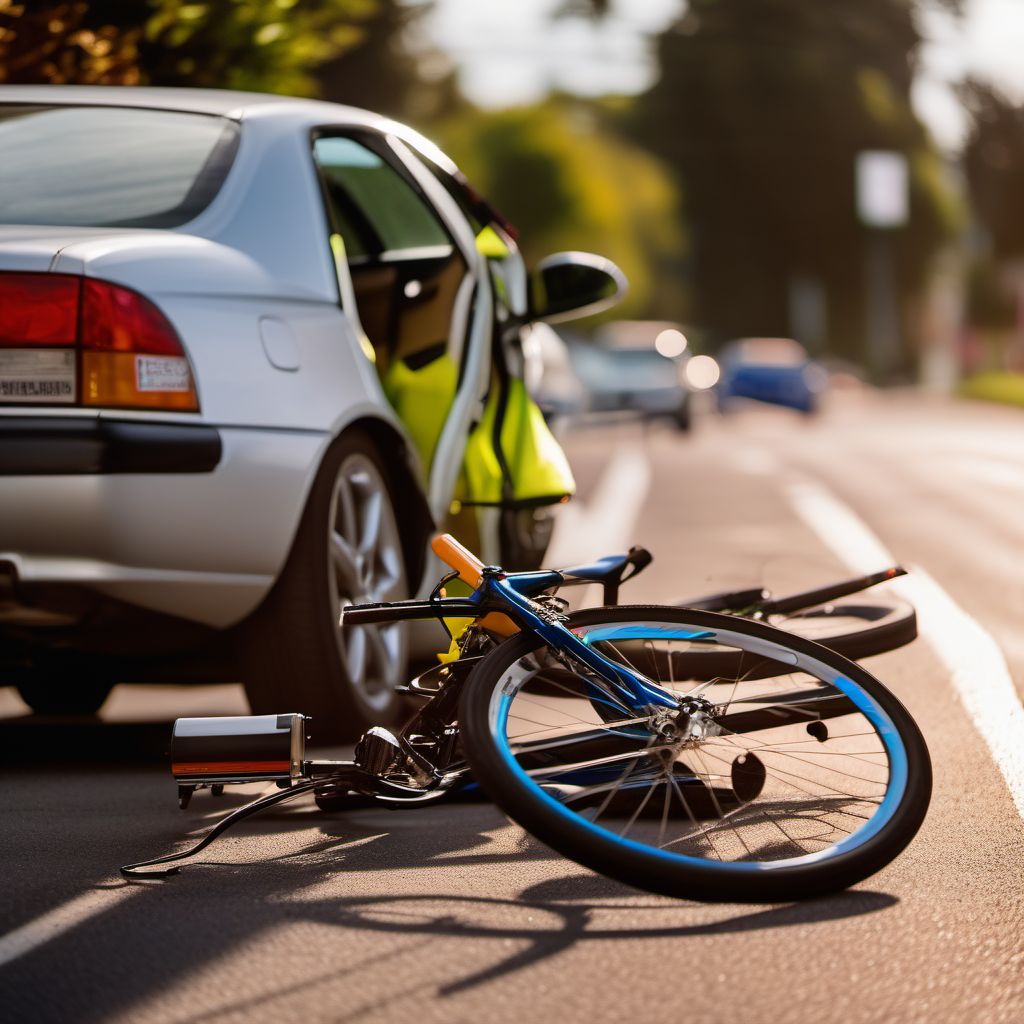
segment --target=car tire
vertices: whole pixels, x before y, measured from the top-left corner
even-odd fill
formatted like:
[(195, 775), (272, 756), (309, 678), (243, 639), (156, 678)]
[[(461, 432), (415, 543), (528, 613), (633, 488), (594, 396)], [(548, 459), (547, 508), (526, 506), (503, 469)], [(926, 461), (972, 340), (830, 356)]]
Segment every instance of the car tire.
[(499, 545), (501, 565), (509, 571), (534, 571), (541, 568), (553, 533), (555, 518), (553, 507), (543, 506), (537, 508), (503, 509), (499, 521)]
[(393, 725), (404, 704), (394, 688), (406, 682), (408, 643), (403, 623), (340, 628), (341, 610), (346, 604), (407, 599), (408, 586), (392, 480), (374, 443), (365, 433), (353, 429), (334, 442), (324, 456), (284, 568), (267, 599), (239, 632), (239, 660), (251, 709), (256, 714), (300, 712), (312, 717), (317, 740), (353, 740), (371, 725)]
[(680, 405), (673, 418), (676, 427), (679, 431), (684, 433), (690, 431), (692, 427), (692, 418), (691, 414), (690, 401), (686, 400)]
[(15, 688), (21, 698), (37, 715), (92, 716), (98, 712), (106, 700), (114, 685), (110, 679), (69, 662), (66, 667), (44, 665), (24, 674), (14, 682)]

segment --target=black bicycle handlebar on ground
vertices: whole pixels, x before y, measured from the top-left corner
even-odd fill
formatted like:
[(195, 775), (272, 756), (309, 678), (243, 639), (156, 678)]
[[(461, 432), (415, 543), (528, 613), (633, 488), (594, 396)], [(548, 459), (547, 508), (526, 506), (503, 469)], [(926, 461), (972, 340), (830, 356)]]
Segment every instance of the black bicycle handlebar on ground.
[(773, 598), (770, 592), (759, 587), (710, 595), (687, 601), (679, 601), (676, 606), (713, 611), (743, 611), (749, 609), (765, 614), (785, 614), (808, 609), (855, 594), (881, 583), (906, 575), (907, 571), (898, 565), (878, 572), (777, 598)]
[(780, 614), (802, 610), (853, 595), (871, 587), (908, 574), (902, 566), (894, 566), (875, 573), (850, 579), (819, 588), (764, 602), (759, 609), (765, 613)]
[(480, 613), (479, 605), (468, 599), (452, 598), (444, 598), (439, 600), (413, 601), (359, 605), (351, 605), (344, 608), (343, 624), (352, 625), (363, 625), (435, 618), (456, 618), (461, 617), (476, 618)]

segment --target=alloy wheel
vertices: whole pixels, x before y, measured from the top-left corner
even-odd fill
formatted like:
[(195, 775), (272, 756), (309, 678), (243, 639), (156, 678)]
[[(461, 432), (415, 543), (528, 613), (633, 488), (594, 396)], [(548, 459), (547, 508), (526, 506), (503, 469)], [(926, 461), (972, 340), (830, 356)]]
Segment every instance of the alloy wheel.
[(345, 457), (338, 469), (333, 487), (328, 520), (328, 575), (332, 610), (340, 659), (354, 692), (373, 710), (383, 710), (392, 698), (394, 687), (404, 681), (407, 642), (405, 631), (400, 623), (362, 626), (342, 626), (342, 610), (346, 605), (397, 600), (408, 596), (399, 530), (387, 484), (375, 462), (360, 452)]

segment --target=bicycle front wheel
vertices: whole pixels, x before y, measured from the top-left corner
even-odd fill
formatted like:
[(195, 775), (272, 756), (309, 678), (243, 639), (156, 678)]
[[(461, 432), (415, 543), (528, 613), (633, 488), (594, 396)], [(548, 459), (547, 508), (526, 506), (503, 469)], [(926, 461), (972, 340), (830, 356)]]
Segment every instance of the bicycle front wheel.
[[(609, 877), (656, 893), (692, 899), (757, 902), (806, 898), (845, 888), (882, 868), (910, 842), (924, 818), (932, 788), (929, 756), (918, 728), (897, 699), (860, 666), (811, 641), (755, 622), (709, 612), (648, 606), (591, 609), (571, 617), (568, 628), (607, 658), (647, 677), (679, 698), (676, 709), (630, 710), (617, 690), (583, 665), (566, 666), (537, 637), (523, 634), (502, 643), (475, 668), (463, 692), (460, 716), (463, 749), (477, 779), (506, 813), (553, 849)], [(689, 671), (706, 651), (728, 652), (728, 676)]]

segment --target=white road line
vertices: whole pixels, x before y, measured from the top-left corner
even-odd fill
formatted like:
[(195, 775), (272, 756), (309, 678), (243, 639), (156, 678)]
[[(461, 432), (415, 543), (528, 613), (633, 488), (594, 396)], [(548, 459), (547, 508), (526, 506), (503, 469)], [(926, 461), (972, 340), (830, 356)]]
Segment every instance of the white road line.
[(92, 889), (56, 907), (39, 917), (0, 937), (0, 967), (55, 939), (93, 917), (105, 912), (129, 896), (139, 892), (141, 887), (125, 885), (107, 889)]
[(778, 459), (768, 450), (747, 445), (735, 447), (730, 454), (734, 469), (749, 475), (777, 477), (780, 467)]
[(1003, 488), (1024, 492), (1024, 468), (1019, 464), (997, 459), (979, 459), (972, 457), (961, 457), (954, 460), (958, 474), (972, 477), (980, 482)]
[(617, 446), (591, 495), (585, 502), (577, 499), (560, 509), (545, 564), (555, 566), (590, 561), (604, 555), (625, 551), (636, 539), (633, 532), (649, 491), (651, 482), (651, 469), (648, 457), (640, 443)]
[[(1002, 651), (992, 636), (922, 569), (914, 567), (911, 574), (889, 585), (917, 607), (919, 631), (948, 670), (958, 695), (1004, 777), (1020, 816), (1024, 819), (1024, 712)], [(869, 572), (895, 563), (891, 554), (860, 518), (823, 486), (803, 480), (787, 486), (788, 496), (796, 512), (829, 548), (855, 572)]]

